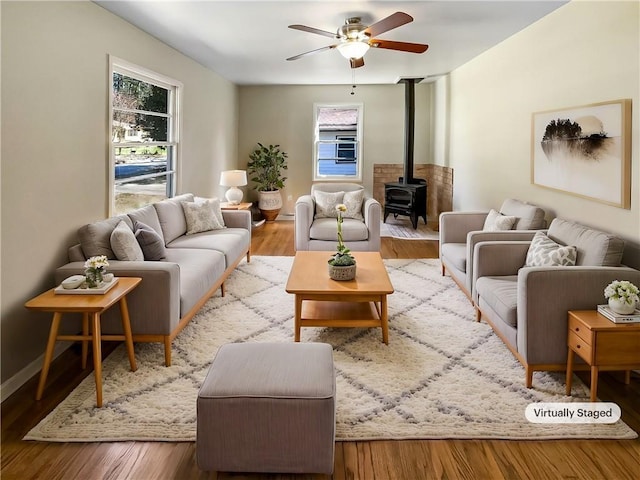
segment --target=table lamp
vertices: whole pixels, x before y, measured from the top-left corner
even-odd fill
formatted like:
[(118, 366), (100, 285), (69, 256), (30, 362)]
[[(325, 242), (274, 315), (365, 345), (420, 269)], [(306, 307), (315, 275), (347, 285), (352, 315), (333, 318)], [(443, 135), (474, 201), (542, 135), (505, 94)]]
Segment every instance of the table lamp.
[(221, 172), (220, 181), (220, 186), (231, 187), (226, 191), (225, 197), (229, 204), (236, 205), (242, 201), (243, 197), (243, 192), (237, 187), (247, 185), (247, 178), (246, 171), (242, 170), (230, 170)]

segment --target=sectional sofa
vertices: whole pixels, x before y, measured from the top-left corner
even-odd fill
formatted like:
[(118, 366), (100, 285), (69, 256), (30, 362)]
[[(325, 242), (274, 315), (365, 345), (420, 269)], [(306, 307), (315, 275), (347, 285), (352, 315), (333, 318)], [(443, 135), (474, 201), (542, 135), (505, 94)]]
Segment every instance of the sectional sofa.
[[(128, 213), (85, 225), (78, 230), (79, 243), (69, 248), (69, 263), (56, 270), (55, 279), (58, 284), (71, 275), (84, 273), (84, 260), (97, 255), (106, 255), (109, 261), (108, 272), (117, 276), (134, 276), (143, 278), (141, 285), (127, 296), (134, 342), (160, 342), (164, 344), (164, 359), (167, 366), (171, 365), (171, 342), (210, 297), (220, 288), (224, 296), (224, 281), (245, 256), (250, 262), (251, 228), (251, 215), (249, 211), (237, 210), (221, 210), (215, 200), (198, 199), (192, 194), (184, 194)], [(111, 309), (102, 316), (102, 331), (106, 333), (121, 334), (121, 322), (117, 309)], [(201, 222), (204, 203), (215, 212), (213, 223)], [(133, 238), (135, 242), (121, 240)], [(185, 215), (194, 211), (196, 215)]]

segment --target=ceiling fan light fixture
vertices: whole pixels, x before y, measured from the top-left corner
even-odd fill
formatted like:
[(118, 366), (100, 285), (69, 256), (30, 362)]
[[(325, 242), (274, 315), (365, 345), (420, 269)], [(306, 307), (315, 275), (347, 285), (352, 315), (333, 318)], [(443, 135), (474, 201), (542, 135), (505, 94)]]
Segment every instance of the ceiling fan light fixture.
[(366, 42), (358, 40), (346, 40), (338, 45), (337, 48), (340, 53), (344, 58), (349, 59), (353, 58), (356, 59), (362, 58), (369, 49), (369, 44)]

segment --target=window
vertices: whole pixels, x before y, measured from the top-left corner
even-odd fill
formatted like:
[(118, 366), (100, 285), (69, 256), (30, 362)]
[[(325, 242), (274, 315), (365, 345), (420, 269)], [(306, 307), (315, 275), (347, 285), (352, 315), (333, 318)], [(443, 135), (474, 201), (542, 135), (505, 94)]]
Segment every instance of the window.
[(314, 134), (314, 180), (362, 180), (362, 169), (361, 165), (362, 151), (362, 104), (347, 104), (343, 105), (335, 104), (318, 104), (314, 106), (315, 111)]
[(111, 68), (110, 116), (111, 122), (110, 162), (112, 175), (110, 177), (110, 215), (124, 213), (154, 202), (174, 196), (178, 163), (179, 139), (179, 98), (181, 87), (179, 82), (111, 57)]

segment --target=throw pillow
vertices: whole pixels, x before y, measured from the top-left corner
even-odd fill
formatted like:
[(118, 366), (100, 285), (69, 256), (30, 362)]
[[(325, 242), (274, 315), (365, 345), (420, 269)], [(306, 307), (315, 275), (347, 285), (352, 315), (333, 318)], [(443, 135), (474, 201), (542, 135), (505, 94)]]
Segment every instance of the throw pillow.
[(184, 212), (187, 228), (186, 235), (194, 234), (212, 230), (224, 228), (217, 219), (213, 209), (213, 202), (210, 200), (205, 200), (199, 203), (195, 202), (181, 202)]
[(222, 225), (222, 228), (226, 228), (226, 227), (222, 213), (220, 198), (215, 197), (208, 199), (200, 197), (196, 197), (195, 200), (196, 203), (203, 203), (207, 201), (210, 201), (214, 214), (219, 224)]
[(577, 250), (575, 246), (564, 246), (557, 243), (551, 239), (544, 233), (539, 231), (534, 236), (527, 253), (525, 266), (571, 266), (575, 265), (577, 256)]
[(518, 217), (512, 216), (506, 216), (501, 213), (491, 209), (487, 216), (483, 227), (483, 231), (496, 231), (511, 230), (513, 227)]
[(314, 218), (337, 218), (337, 214), (336, 205), (343, 203), (344, 191), (336, 192), (324, 192), (316, 189), (313, 194), (316, 205), (316, 210)]
[(363, 221), (364, 219), (362, 212), (362, 205), (364, 197), (364, 189), (353, 191), (344, 193), (343, 202), (346, 207), (347, 207), (347, 211), (343, 213), (343, 218), (351, 218)]
[(166, 258), (166, 250), (163, 238), (151, 227), (141, 222), (137, 221), (134, 223), (135, 237), (140, 246), (144, 256), (144, 260), (153, 261), (158, 261)]
[(127, 261), (144, 261), (144, 256), (140, 246), (137, 241), (133, 232), (130, 228), (124, 221), (120, 221), (111, 234), (110, 239), (111, 247), (117, 259)]

